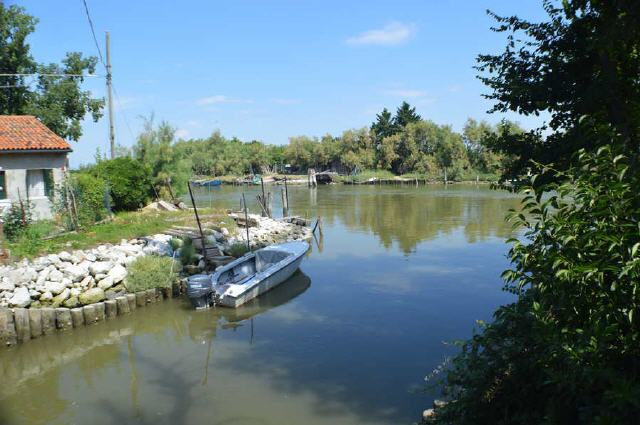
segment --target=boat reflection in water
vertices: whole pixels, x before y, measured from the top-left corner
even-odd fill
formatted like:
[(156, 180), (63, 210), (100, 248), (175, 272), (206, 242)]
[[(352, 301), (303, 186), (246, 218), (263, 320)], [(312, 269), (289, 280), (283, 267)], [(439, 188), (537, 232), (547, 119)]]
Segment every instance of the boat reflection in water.
[(259, 315), (279, 306), (286, 304), (305, 292), (311, 286), (311, 279), (299, 269), (286, 281), (271, 290), (235, 309), (221, 307), (207, 310), (193, 310), (189, 324), (191, 338), (202, 340), (211, 340), (215, 335), (218, 324), (223, 329), (229, 329), (242, 326), (241, 322), (252, 319)]

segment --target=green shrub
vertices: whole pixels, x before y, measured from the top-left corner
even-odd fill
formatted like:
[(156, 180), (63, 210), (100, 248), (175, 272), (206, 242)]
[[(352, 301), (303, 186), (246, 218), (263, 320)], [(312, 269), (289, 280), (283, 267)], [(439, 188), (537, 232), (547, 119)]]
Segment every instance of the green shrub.
[(640, 176), (633, 162), (606, 146), (593, 155), (581, 151), (577, 166), (566, 173), (557, 173), (564, 183), (546, 185), (528, 190), (523, 200), (523, 212), (512, 212), (512, 219), (526, 230), (524, 242), (513, 238), (510, 256), (513, 268), (504, 272), (505, 289), (518, 295), (517, 302), (497, 309), (493, 321), (462, 346), (462, 351), (453, 361), (444, 383), (445, 396), (452, 400), (445, 407), (436, 409), (435, 423), (448, 424), (513, 424), (563, 423), (604, 424), (636, 423), (640, 407), (640, 193)]
[(196, 251), (195, 247), (191, 238), (186, 237), (182, 239), (182, 245), (180, 249), (180, 260), (182, 265), (186, 265), (193, 264), (196, 259)]
[(129, 292), (135, 292), (148, 289), (166, 287), (170, 287), (177, 277), (176, 270), (173, 259), (169, 257), (163, 257), (152, 255), (148, 255), (139, 257), (128, 266), (125, 286)]
[(76, 183), (78, 211), (79, 219), (82, 225), (88, 225), (105, 219), (108, 215), (107, 205), (111, 202), (110, 201), (105, 181), (102, 179), (86, 173), (81, 173), (75, 176)]
[(242, 242), (234, 242), (227, 250), (227, 254), (234, 257), (238, 258), (246, 254), (248, 251), (246, 243)]
[(103, 179), (107, 182), (113, 202), (113, 207), (114, 211), (128, 211), (135, 210), (145, 205), (150, 200), (152, 188), (151, 172), (148, 166), (140, 162), (129, 157), (121, 157), (110, 160), (103, 160), (89, 169), (92, 174)]
[(28, 227), (32, 223), (31, 204), (27, 201), (18, 202), (12, 203), (8, 210), (2, 218), (3, 222), (3, 230), (6, 238), (11, 241), (16, 240)]

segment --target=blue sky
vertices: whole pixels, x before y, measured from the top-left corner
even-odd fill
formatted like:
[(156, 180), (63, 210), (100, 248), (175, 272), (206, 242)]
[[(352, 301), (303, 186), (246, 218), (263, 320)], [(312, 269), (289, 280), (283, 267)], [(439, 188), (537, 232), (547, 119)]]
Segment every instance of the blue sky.
[[(383, 106), (393, 110), (405, 99), (424, 117), (460, 130), (468, 116), (496, 122), (503, 116), (485, 113), (492, 105), (480, 96), (488, 90), (475, 78), (475, 55), (502, 51), (506, 37), (489, 31), (492, 21), (485, 13), (487, 8), (501, 14), (544, 19), (540, 0), (392, 1), (197, 1), (87, 0), (102, 51), (105, 31), (110, 31), (116, 106), (116, 135), (118, 143), (131, 147), (141, 127), (141, 117), (154, 113), (157, 120), (170, 121), (181, 138), (206, 137), (218, 128), (225, 135), (283, 145), (293, 135), (319, 136), (369, 125)], [(13, 0), (41, 20), (30, 40), (33, 54), (38, 61), (59, 61), (67, 51), (80, 51), (89, 55), (98, 55), (81, 0)], [(71, 166), (92, 162), (97, 147), (106, 152), (108, 144), (108, 126), (106, 116), (97, 123), (86, 119), (82, 140), (74, 145)], [(106, 96), (104, 78), (90, 78), (84, 86), (99, 97)], [(528, 128), (537, 124), (532, 118), (509, 116)]]

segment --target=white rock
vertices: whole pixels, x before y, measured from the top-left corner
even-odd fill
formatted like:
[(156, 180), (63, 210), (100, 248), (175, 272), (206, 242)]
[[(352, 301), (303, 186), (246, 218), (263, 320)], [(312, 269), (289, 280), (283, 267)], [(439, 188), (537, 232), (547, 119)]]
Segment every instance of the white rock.
[(108, 275), (105, 273), (102, 273), (95, 275), (94, 278), (95, 281), (99, 281), (105, 278)]
[(58, 264), (60, 261), (60, 259), (58, 255), (54, 254), (51, 254), (47, 256), (48, 261), (52, 264)]
[(56, 269), (54, 269), (49, 273), (48, 280), (54, 282), (61, 282), (64, 276), (62, 272)]
[(42, 293), (39, 299), (42, 301), (49, 301), (53, 299), (53, 296), (51, 292), (46, 292)]
[(15, 284), (12, 282), (3, 278), (0, 282), (0, 291), (13, 291), (15, 288)]
[(70, 253), (66, 251), (63, 251), (57, 254), (60, 260), (63, 261), (67, 262), (71, 262), (72, 258), (70, 257), (72, 257)]
[(64, 277), (61, 282), (61, 283), (65, 285), (65, 287), (71, 287), (73, 286), (73, 282), (68, 277)]
[(112, 277), (114, 284), (116, 284), (120, 282), (125, 278), (127, 274), (127, 270), (121, 265), (118, 264), (111, 269), (108, 274), (108, 277)]
[(21, 308), (29, 306), (31, 303), (31, 297), (27, 288), (23, 287), (18, 287), (13, 293), (13, 297), (9, 300), (9, 304), (14, 307), (18, 307)]
[(40, 294), (40, 292), (34, 289), (29, 289), (29, 293), (32, 298), (39, 298)]
[(71, 297), (78, 296), (82, 291), (78, 288), (74, 288), (76, 287), (70, 289), (70, 295)]
[(93, 253), (87, 253), (85, 256), (85, 260), (91, 262), (95, 262), (97, 259), (95, 254)]
[(100, 262), (95, 262), (89, 266), (89, 271), (90, 271), (92, 275), (96, 276), (102, 274), (107, 274), (109, 271), (113, 266), (112, 262), (106, 261), (98, 261)]
[(114, 284), (114, 280), (112, 276), (108, 276), (98, 282), (98, 287), (104, 290), (105, 290), (113, 286)]
[(72, 282), (76, 282), (81, 281), (89, 274), (88, 270), (78, 265), (73, 265), (68, 266), (64, 271), (66, 275), (70, 278)]
[(80, 287), (85, 288), (89, 286), (95, 280), (90, 276), (86, 276), (80, 283)]
[(60, 281), (61, 282), (52, 281), (48, 281), (46, 282), (45, 283), (45, 289), (47, 292), (51, 292), (52, 294), (56, 295), (62, 292), (66, 287), (66, 285)]

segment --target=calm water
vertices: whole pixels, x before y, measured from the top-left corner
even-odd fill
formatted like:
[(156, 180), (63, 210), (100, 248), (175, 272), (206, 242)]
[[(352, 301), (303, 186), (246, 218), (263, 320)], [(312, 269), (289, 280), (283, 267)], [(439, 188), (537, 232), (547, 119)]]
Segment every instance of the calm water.
[[(505, 240), (511, 227), (502, 220), (507, 210), (518, 205), (517, 197), (475, 186), (367, 187), (331, 186), (316, 189), (290, 187), (290, 203), (295, 214), (323, 217), (325, 236), (314, 244), (300, 271), (290, 281), (238, 311), (222, 310), (192, 311), (185, 300), (165, 302), (142, 309), (133, 314), (62, 335), (49, 336), (12, 349), (0, 350), (0, 423), (17, 424), (179, 424), (411, 424), (433, 398), (420, 392), (424, 376), (455, 350), (443, 342), (469, 337), (476, 319), (489, 319), (494, 308), (511, 298), (501, 290), (500, 272), (507, 266)], [(238, 207), (240, 188), (223, 188), (199, 193), (199, 205)], [(253, 187), (245, 192), (253, 205), (257, 189)]]

